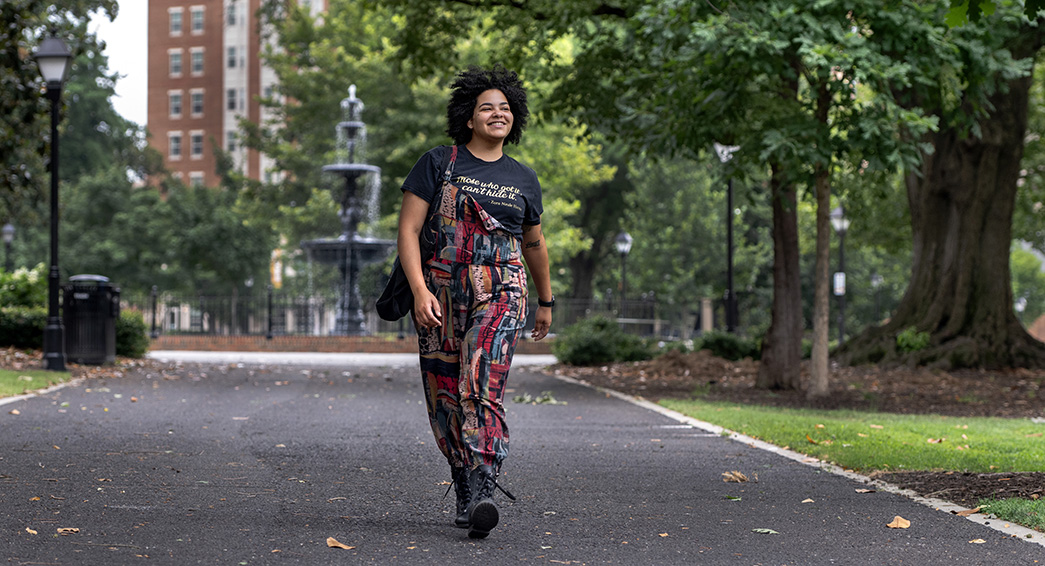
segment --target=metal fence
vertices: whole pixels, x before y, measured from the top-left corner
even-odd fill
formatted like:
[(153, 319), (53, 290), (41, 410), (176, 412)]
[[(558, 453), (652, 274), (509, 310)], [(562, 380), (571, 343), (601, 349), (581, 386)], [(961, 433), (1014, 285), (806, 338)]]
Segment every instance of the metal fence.
[[(181, 296), (168, 293), (124, 293), (123, 306), (141, 311), (152, 334), (215, 335), (328, 335), (334, 332), (338, 303), (336, 296), (296, 296), (274, 291), (232, 296), (213, 296), (209, 295)], [(705, 299), (694, 305), (667, 304), (650, 299), (601, 301), (560, 298), (555, 303), (553, 333), (588, 317), (602, 316), (615, 320), (625, 332), (644, 337), (677, 340), (689, 339), (710, 328), (720, 328), (724, 313), (721, 301)], [(366, 304), (364, 313), (368, 331), (373, 334), (413, 334), (412, 321), (407, 317), (397, 322), (384, 321), (378, 317), (371, 304)], [(531, 330), (537, 306), (535, 301), (530, 303), (527, 330)]]

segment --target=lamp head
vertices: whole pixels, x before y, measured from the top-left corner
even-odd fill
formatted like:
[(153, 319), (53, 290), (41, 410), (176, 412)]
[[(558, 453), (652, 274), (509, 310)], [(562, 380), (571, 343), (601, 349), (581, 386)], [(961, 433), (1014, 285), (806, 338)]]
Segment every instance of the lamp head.
[(632, 247), (633, 239), (626, 231), (622, 231), (615, 237), (614, 244), (617, 252), (622, 255), (627, 255)]
[(41, 73), (47, 84), (48, 89), (61, 88), (67, 76), (70, 66), (72, 55), (64, 41), (56, 37), (47, 37), (39, 45), (34, 55)]
[(832, 210), (830, 214), (830, 221), (836, 232), (844, 234), (850, 225), (850, 220), (844, 216), (844, 208), (840, 206)]
[(9, 244), (13, 242), (14, 237), (15, 233), (15, 227), (11, 223), (7, 223), (0, 229), (0, 233), (2, 233), (2, 239), (5, 244)]

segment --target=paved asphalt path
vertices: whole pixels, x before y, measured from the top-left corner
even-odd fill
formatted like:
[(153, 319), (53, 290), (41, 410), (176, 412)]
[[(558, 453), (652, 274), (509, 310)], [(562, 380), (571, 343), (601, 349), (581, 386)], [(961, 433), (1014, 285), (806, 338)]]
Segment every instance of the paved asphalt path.
[[(1045, 549), (889, 492), (858, 493), (861, 483), (695, 428), (616, 397), (519, 367), (514, 369), (508, 397), (550, 391), (559, 405), (507, 403), (513, 450), (501, 478), (519, 501), (501, 498), (502, 522), (487, 540), (474, 541), (452, 525), (453, 495), (443, 498), (450, 475), (430, 436), (415, 364), (287, 366), (179, 362), (113, 379), (87, 381), (3, 406), (0, 412), (0, 546), (2, 563), (30, 565), (215, 564), (221, 565), (394, 563), (399, 564), (601, 564), (814, 565), (829, 564), (1000, 565), (1045, 563)], [(738, 470), (758, 482), (724, 483), (722, 473)], [(891, 529), (886, 526), (897, 514), (911, 521), (910, 529)], [(328, 536), (352, 548), (328, 548)]]

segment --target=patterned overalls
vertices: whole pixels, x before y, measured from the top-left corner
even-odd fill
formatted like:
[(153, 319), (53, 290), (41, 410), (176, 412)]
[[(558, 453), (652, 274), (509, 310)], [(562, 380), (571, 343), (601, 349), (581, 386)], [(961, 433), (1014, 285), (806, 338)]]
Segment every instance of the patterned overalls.
[[(481, 208), (471, 195), (444, 180), (432, 220), (438, 236), (433, 257), (423, 259), (423, 270), (428, 287), (440, 302), (443, 315), (443, 326), (429, 329), (418, 327), (420, 365), (430, 421), (439, 448), (452, 467), (470, 468), (483, 464), (498, 467), (507, 456), (509, 436), (503, 401), (507, 378), (518, 337), (525, 324), (527, 288), (525, 269), (521, 260), (520, 240)], [(452, 158), (448, 170), (454, 166)]]

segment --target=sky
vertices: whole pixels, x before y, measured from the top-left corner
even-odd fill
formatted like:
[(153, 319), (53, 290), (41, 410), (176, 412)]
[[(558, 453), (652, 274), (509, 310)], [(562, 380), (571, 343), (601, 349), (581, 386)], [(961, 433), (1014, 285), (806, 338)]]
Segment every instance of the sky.
[(147, 121), (147, 47), (148, 2), (144, 0), (121, 0), (119, 4), (118, 17), (111, 23), (106, 15), (97, 15), (91, 19), (90, 29), (106, 42), (105, 53), (108, 57), (109, 70), (121, 74), (116, 83), (116, 96), (113, 100), (113, 105), (116, 111), (126, 118), (140, 125), (145, 125)]

